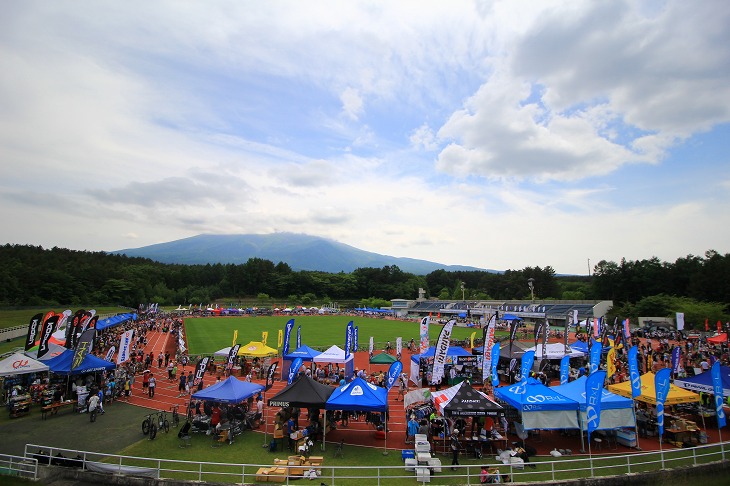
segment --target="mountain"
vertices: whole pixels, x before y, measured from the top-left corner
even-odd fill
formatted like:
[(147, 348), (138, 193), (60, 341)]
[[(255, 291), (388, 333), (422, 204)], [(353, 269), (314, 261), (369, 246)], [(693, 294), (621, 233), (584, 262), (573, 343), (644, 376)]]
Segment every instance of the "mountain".
[(362, 250), (333, 240), (309, 235), (289, 233), (276, 233), (264, 235), (200, 235), (179, 240), (132, 249), (117, 250), (108, 253), (147, 258), (164, 263), (177, 264), (244, 264), (251, 258), (261, 258), (276, 263), (285, 262), (295, 271), (307, 270), (334, 273), (344, 272), (349, 274), (357, 268), (370, 267), (378, 268), (395, 265), (405, 272), (420, 275), (424, 275), (439, 269), (450, 271), (484, 271), (484, 269), (466, 266), (446, 265), (423, 260), (383, 255)]

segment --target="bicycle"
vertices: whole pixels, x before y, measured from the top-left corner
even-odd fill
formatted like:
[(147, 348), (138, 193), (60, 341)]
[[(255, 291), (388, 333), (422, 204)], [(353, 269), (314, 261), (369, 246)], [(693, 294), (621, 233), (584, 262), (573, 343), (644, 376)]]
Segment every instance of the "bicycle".
[(156, 425), (154, 422), (153, 418), (155, 414), (155, 412), (151, 413), (143, 420), (142, 425), (142, 431), (144, 435), (148, 435), (153, 425), (156, 427)]
[(179, 414), (178, 411), (179, 405), (173, 405), (172, 407), (171, 405), (172, 415), (172, 426), (176, 428), (179, 426), (180, 420)]
[(167, 419), (165, 411), (159, 411), (158, 416), (158, 429), (164, 431), (165, 433), (169, 433), (170, 427), (170, 423)]

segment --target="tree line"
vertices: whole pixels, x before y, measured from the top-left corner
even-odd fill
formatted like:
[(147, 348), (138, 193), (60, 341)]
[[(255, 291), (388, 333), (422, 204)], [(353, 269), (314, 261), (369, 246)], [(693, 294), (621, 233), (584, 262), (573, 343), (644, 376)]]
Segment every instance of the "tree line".
[(535, 300), (613, 300), (616, 308), (628, 312), (647, 298), (662, 301), (704, 303), (725, 314), (730, 301), (730, 255), (709, 251), (702, 257), (690, 255), (670, 263), (653, 259), (621, 262), (599, 261), (592, 276), (558, 276), (552, 267), (529, 267), (501, 272), (437, 270), (426, 275), (406, 273), (396, 266), (358, 268), (351, 273), (330, 273), (315, 271), (295, 271), (286, 263), (253, 258), (242, 264), (217, 264), (195, 265), (165, 264), (143, 258), (112, 254), (35, 246), (6, 244), (0, 248), (0, 305), (7, 307), (87, 304), (135, 306), (141, 303), (156, 302), (162, 305), (206, 304), (221, 299), (247, 299), (261, 297), (305, 305), (335, 301), (386, 303), (395, 298), (416, 299), (419, 289), (425, 289), (426, 296), (447, 300), (515, 300), (532, 298), (527, 279), (532, 279)]

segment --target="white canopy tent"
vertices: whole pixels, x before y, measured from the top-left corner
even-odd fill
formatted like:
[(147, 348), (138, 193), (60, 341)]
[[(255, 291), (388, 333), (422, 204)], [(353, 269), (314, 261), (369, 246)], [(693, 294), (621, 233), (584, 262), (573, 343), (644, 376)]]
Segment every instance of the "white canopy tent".
[(345, 374), (345, 378), (349, 380), (354, 374), (354, 354), (350, 353), (346, 360), (345, 357), (345, 351), (337, 346), (334, 345), (312, 359), (315, 364), (340, 364), (344, 368)]
[(31, 358), (21, 353), (17, 352), (0, 361), (0, 376), (6, 376), (40, 372), (46, 372), (50, 369), (46, 364)]
[[(567, 354), (572, 358), (576, 358), (585, 356), (585, 353), (574, 349), (568, 346), (568, 353), (566, 353), (564, 344), (560, 343), (548, 343), (546, 346), (546, 358), (552, 360), (558, 360), (563, 358)], [(542, 345), (539, 344), (526, 350), (527, 351), (535, 351), (535, 360), (539, 361), (543, 358), (542, 351)]]

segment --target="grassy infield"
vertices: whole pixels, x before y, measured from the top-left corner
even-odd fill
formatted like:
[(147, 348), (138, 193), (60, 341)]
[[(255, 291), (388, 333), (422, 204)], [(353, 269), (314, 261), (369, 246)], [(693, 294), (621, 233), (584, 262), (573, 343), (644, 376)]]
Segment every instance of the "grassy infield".
[[(285, 458), (285, 453), (270, 453), (263, 447), (264, 439), (260, 434), (246, 433), (238, 437), (233, 445), (213, 449), (207, 436), (194, 436), (191, 448), (179, 449), (176, 434), (172, 433), (168, 435), (160, 434), (154, 442), (144, 439), (119, 451), (119, 454), (144, 458), (154, 458), (194, 462), (169, 464), (168, 468), (179, 470), (164, 476), (185, 479), (197, 479), (198, 462), (265, 464), (272, 464), (274, 457)], [(238, 342), (244, 344), (251, 340), (260, 341), (262, 331), (269, 331), (268, 345), (276, 347), (278, 330), (284, 328), (288, 317), (271, 317), (243, 318), (231, 317), (214, 319), (191, 319), (186, 322), (191, 354), (206, 354), (231, 344), (234, 329), (238, 331)], [(302, 342), (310, 347), (323, 349), (333, 344), (344, 347), (345, 327), (350, 318), (342, 316), (328, 317), (296, 317), (291, 339), (295, 339), (297, 326), (302, 325)], [(400, 454), (395, 450), (384, 456), (382, 449), (345, 446), (344, 458), (334, 458), (334, 445), (329, 445), (325, 452), (315, 452), (324, 456), (326, 466), (398, 466), (393, 469), (380, 471), (383, 476), (404, 475)], [(401, 336), (406, 343), (412, 337), (418, 342), (418, 324), (390, 320), (353, 318), (359, 329), (360, 348), (367, 348), (370, 336), (376, 336), (376, 348), (382, 348), (382, 344), (389, 339), (394, 345), (396, 337)], [(550, 481), (590, 475), (587, 471), (578, 474), (564, 470), (590, 468), (589, 458), (575, 462), (556, 462), (554, 473), (547, 464), (526, 470), (513, 479), (528, 481)], [(600, 458), (594, 456), (593, 465), (601, 468), (599, 475), (627, 474), (626, 459)], [(241, 467), (206, 466), (206, 471), (220, 471), (221, 475), (205, 476), (204, 480), (231, 482), (240, 481)], [(38, 311), (0, 311), (0, 328), (25, 322)], [(678, 451), (669, 467), (689, 466), (693, 464), (692, 451)], [(479, 466), (483, 461), (461, 457), (461, 464), (470, 465), (471, 483), (478, 482)], [(444, 477), (449, 473), (447, 468), (432, 478), (432, 484), (453, 484), (457, 482), (467, 482), (465, 477), (460, 479)], [(377, 474), (375, 469), (347, 470), (342, 474), (360, 474), (368, 478)], [(387, 480), (381, 484), (413, 484), (414, 476), (410, 475), (406, 478)], [(455, 339), (467, 339), (472, 329), (456, 328), (454, 334)], [(22, 344), (21, 338), (9, 343), (0, 343), (0, 353)], [(631, 473), (654, 469), (652, 465), (631, 465)], [(363, 479), (337, 480), (337, 484), (361, 484)], [(437, 338), (440, 327), (432, 325), (430, 334), (433, 341)], [(658, 455), (644, 456), (644, 463), (659, 460)], [(245, 474), (254, 474), (256, 470), (252, 467), (245, 470)], [(116, 309), (98, 309), (99, 313), (116, 311)], [(450, 459), (444, 455), (441, 461), (448, 465)], [(333, 484), (331, 478), (323, 479), (326, 484)], [(247, 477), (247, 482), (253, 482), (253, 477)], [(94, 450), (93, 445), (88, 443), (88, 449)], [(139, 465), (149, 465), (140, 460)], [(228, 477), (225, 473), (237, 475)], [(129, 427), (139, 427), (136, 423)], [(712, 482), (704, 481), (706, 486)]]

